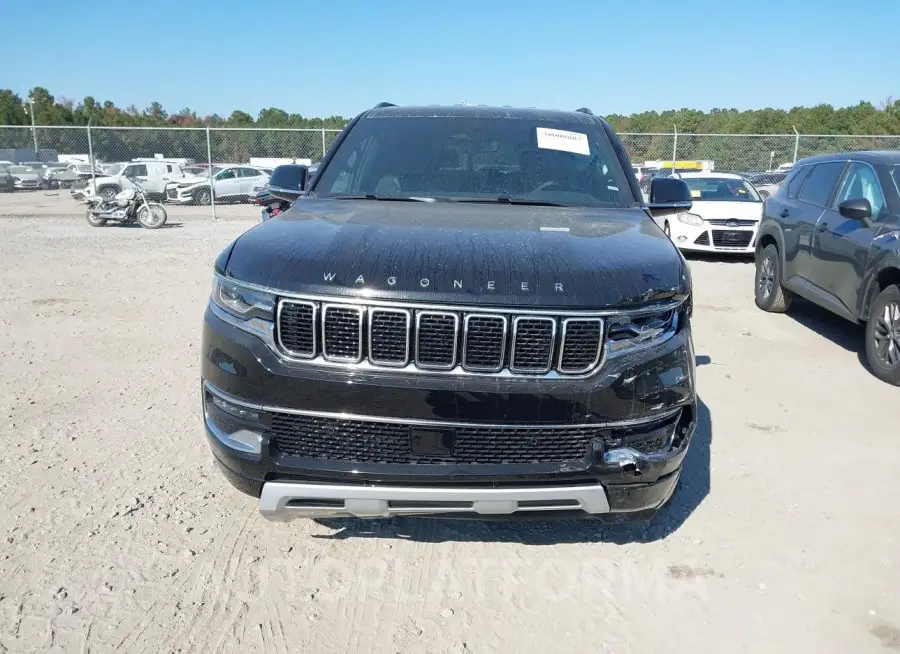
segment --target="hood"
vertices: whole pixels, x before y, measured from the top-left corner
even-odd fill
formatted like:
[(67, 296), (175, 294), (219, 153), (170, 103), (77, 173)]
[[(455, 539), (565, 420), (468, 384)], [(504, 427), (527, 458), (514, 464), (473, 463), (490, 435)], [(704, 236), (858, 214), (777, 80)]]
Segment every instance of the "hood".
[(685, 262), (674, 246), (641, 209), (556, 208), (499, 204), (439, 203), (301, 199), (288, 211), (249, 230), (235, 241), (225, 270), (226, 276), (267, 287), (301, 293), (375, 297), (385, 299), (451, 303), (549, 307), (612, 308), (683, 297), (689, 287)]
[(761, 220), (762, 216), (763, 206), (762, 202), (694, 201), (689, 212), (701, 216), (704, 220), (734, 218), (744, 220)]
[(208, 183), (209, 179), (207, 176), (191, 175), (185, 175), (181, 178), (177, 179), (172, 182), (180, 186), (189, 186), (204, 182)]

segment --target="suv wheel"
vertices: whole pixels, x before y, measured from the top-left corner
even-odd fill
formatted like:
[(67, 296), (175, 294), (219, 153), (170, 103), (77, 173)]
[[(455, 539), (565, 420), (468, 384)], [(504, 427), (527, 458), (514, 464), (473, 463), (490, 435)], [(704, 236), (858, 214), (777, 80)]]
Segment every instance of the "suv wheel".
[(107, 186), (100, 189), (99, 194), (105, 201), (109, 201), (113, 200), (119, 191), (116, 187), (111, 186)]
[(781, 282), (780, 258), (776, 246), (771, 244), (758, 251), (756, 255), (756, 268), (754, 289), (756, 305), (761, 309), (768, 312), (781, 313), (787, 311), (793, 300), (793, 293), (783, 288)]
[(866, 328), (866, 352), (868, 362), (874, 374), (882, 380), (894, 385), (900, 385), (900, 286), (888, 286), (875, 299)]
[(194, 199), (197, 204), (204, 205), (209, 205), (211, 201), (211, 194), (208, 188), (202, 188), (194, 193)]

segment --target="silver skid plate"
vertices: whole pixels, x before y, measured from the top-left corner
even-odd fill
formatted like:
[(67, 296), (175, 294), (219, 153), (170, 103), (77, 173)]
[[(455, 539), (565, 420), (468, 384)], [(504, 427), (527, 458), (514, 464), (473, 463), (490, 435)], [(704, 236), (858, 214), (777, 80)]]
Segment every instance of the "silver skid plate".
[(284, 482), (268, 482), (263, 487), (259, 502), (259, 510), (267, 519), (285, 521), (298, 518), (345, 517), (385, 517), (399, 515), (421, 515), (454, 513), (482, 515), (507, 515), (522, 511), (564, 511), (579, 510), (592, 514), (608, 513), (610, 509), (604, 488), (600, 485), (562, 486), (519, 488), (448, 488), (311, 484)]

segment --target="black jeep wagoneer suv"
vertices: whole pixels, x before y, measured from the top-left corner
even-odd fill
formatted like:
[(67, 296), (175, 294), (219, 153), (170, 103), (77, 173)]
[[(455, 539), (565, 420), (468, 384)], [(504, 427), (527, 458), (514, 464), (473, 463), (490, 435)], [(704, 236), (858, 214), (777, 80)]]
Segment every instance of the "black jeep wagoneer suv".
[[(383, 104), (356, 117), (335, 140), (314, 176), (300, 175), (292, 209), (245, 232), (217, 257), (212, 295), (205, 316), (202, 358), (202, 398), (206, 432), (216, 459), (232, 485), (259, 499), (259, 510), (269, 518), (415, 515), (481, 517), (652, 515), (674, 492), (696, 420), (695, 372), (691, 330), (691, 280), (686, 262), (650, 217), (689, 210), (690, 195), (682, 180), (656, 178), (645, 204), (623, 147), (609, 125), (586, 109), (570, 112), (474, 107), (403, 107)], [(270, 184), (274, 194), (291, 192), (277, 185), (277, 170)]]

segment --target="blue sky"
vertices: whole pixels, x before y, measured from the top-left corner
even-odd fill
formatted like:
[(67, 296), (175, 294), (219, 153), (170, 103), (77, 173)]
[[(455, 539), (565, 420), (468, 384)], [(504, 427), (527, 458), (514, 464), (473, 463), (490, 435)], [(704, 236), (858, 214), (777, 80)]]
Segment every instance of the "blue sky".
[(80, 100), (86, 96), (142, 108), (156, 99), (172, 113), (186, 106), (202, 114), (241, 109), (253, 114), (270, 105), (307, 116), (352, 115), (383, 100), (401, 104), (472, 103), (571, 109), (586, 105), (602, 115), (658, 109), (733, 107), (742, 109), (830, 103), (839, 106), (900, 96), (900, 0), (641, 0), (471, 1), (345, 0), (341, 2), (269, 0), (125, 1), (121, 0), (57, 1), (39, 4), (9, 0), (3, 3), (0, 86), (23, 95), (36, 84), (47, 87), (55, 96)]

